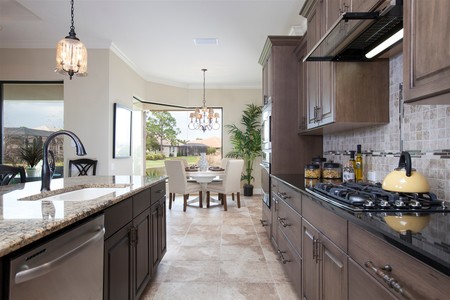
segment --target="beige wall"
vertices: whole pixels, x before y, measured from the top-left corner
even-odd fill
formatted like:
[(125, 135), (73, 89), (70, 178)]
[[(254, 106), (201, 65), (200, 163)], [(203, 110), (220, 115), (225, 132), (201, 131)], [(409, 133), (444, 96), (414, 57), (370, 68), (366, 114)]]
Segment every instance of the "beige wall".
[[(64, 124), (65, 129), (75, 132), (85, 145), (89, 157), (99, 159), (98, 175), (127, 174), (142, 174), (144, 167), (141, 163), (143, 155), (142, 144), (135, 138), (133, 142), (133, 158), (117, 159), (112, 159), (113, 119), (113, 103), (118, 102), (133, 109), (133, 95), (144, 100), (189, 106), (200, 106), (203, 95), (203, 89), (190, 89), (171, 86), (145, 81), (114, 53), (110, 50), (88, 49), (88, 77), (84, 78), (74, 77), (72, 80), (54, 72), (55, 60), (55, 49), (0, 49), (0, 80), (64, 81), (64, 99), (65, 103)], [(234, 124), (240, 121), (241, 114), (246, 105), (250, 103), (261, 104), (261, 89), (210, 89), (206, 88), (207, 105), (223, 107), (222, 124)], [(66, 138), (65, 157), (68, 159), (76, 156), (70, 141)], [(228, 133), (222, 127), (224, 139), (224, 154), (231, 150)], [(255, 181), (255, 188), (260, 188), (260, 172), (257, 160), (254, 173)], [(133, 137), (142, 137), (143, 133), (134, 133)]]

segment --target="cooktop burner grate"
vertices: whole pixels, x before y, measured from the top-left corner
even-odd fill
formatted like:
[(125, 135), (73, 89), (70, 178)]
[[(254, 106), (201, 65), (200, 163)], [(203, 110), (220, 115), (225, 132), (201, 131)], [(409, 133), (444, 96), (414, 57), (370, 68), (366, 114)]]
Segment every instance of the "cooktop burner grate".
[(307, 188), (307, 190), (324, 200), (353, 211), (374, 211), (397, 212), (405, 211), (418, 212), (446, 212), (450, 210), (444, 201), (439, 201), (434, 193), (402, 193), (386, 191), (381, 188), (381, 184), (345, 182), (340, 184), (328, 183), (317, 183), (312, 190)]

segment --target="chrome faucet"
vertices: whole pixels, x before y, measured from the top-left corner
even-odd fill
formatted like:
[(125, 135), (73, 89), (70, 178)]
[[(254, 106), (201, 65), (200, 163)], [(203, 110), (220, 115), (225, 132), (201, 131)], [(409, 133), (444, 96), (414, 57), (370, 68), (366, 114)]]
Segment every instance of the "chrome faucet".
[[(50, 183), (54, 167), (51, 168), (48, 159), (48, 155), (50, 151), (49, 148), (50, 143), (56, 136), (65, 134), (72, 138), (75, 144), (76, 148), (76, 154), (79, 156), (83, 156), (87, 154), (83, 145), (81, 141), (73, 132), (66, 130), (60, 130), (49, 135), (44, 144), (43, 149), (43, 163), (41, 177), (42, 177), (41, 192), (46, 191), (50, 191)], [(52, 166), (54, 163), (54, 158), (53, 153), (50, 153), (52, 160)]]

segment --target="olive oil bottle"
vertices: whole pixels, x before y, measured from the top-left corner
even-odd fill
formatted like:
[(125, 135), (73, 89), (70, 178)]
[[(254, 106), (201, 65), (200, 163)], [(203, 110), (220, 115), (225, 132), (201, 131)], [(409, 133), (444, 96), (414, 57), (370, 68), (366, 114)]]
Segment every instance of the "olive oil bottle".
[(361, 145), (357, 145), (357, 149), (355, 163), (355, 180), (356, 182), (361, 181), (363, 181), (363, 160), (362, 156)]

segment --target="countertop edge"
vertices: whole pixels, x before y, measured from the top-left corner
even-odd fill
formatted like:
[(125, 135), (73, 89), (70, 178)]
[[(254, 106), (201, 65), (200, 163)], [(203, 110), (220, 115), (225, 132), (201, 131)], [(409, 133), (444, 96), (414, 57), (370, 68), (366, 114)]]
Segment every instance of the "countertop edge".
[[(90, 205), (86, 205), (86, 208), (79, 211), (74, 215), (60, 220), (54, 220), (46, 224), (45, 227), (37, 228), (33, 234), (22, 235), (18, 241), (8, 244), (8, 246), (0, 248), (0, 258), (9, 255), (14, 252), (39, 240), (67, 227), (102, 211), (113, 205), (118, 203), (130, 197), (167, 179), (166, 175), (159, 178), (151, 181), (126, 193), (111, 199), (103, 200)], [(111, 178), (115, 176), (107, 176)]]

